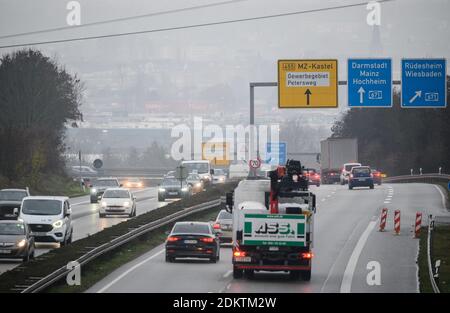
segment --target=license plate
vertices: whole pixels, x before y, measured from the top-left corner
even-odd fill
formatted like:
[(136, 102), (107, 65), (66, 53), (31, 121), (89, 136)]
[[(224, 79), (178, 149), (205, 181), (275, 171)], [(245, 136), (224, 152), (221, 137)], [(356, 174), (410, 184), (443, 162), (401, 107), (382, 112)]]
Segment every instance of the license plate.
[(172, 195), (176, 195), (179, 193), (175, 192), (170, 192), (167, 194)]
[(197, 240), (184, 240), (184, 243), (189, 244), (196, 244), (197, 242)]
[(235, 260), (237, 262), (251, 262), (251, 257), (236, 257)]
[(359, 181), (365, 181), (367, 179), (365, 178), (358, 178)]
[(44, 232), (33, 232), (32, 235), (37, 236), (45, 236), (48, 234)]
[(274, 247), (269, 247), (269, 251), (279, 251), (279, 247), (278, 247), (272, 246)]
[(228, 225), (224, 225), (221, 227), (223, 231), (224, 229), (226, 231), (231, 230), (232, 227)]
[(0, 254), (10, 254), (10, 250), (1, 249), (0, 252)]

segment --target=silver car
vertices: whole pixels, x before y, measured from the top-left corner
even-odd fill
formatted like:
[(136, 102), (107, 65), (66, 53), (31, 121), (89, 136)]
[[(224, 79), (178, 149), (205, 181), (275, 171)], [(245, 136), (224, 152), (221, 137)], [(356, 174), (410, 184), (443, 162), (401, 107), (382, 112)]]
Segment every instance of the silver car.
[(232, 214), (228, 212), (225, 210), (221, 210), (218, 215), (213, 225), (214, 230), (219, 233), (219, 238), (221, 243), (231, 243), (232, 241)]

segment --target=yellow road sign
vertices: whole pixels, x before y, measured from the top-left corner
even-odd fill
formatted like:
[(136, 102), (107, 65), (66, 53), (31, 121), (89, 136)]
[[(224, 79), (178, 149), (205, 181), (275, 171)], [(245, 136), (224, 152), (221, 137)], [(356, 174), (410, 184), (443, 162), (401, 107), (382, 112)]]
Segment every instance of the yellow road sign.
[(212, 165), (219, 165), (226, 166), (230, 164), (229, 155), (229, 148), (227, 142), (204, 142), (202, 145), (202, 159), (206, 160), (210, 160)]
[(338, 107), (338, 60), (278, 60), (278, 98), (279, 108), (334, 108)]

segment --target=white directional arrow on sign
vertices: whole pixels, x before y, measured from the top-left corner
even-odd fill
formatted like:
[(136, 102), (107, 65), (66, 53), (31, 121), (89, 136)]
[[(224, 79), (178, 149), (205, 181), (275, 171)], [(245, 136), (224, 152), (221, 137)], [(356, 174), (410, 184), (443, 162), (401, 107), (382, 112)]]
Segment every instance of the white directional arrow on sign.
[(360, 87), (358, 91), (358, 92), (360, 96), (360, 103), (362, 104), (364, 101), (364, 95), (365, 91), (363, 87)]
[(421, 91), (416, 91), (414, 96), (409, 100), (409, 103), (411, 103), (415, 101), (418, 97), (421, 97), (422, 91), (420, 90)]

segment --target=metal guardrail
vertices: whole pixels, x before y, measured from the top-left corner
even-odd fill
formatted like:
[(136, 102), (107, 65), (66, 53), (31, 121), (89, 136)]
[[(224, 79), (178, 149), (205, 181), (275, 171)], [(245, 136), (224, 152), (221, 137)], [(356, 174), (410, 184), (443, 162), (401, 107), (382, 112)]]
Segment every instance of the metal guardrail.
[(434, 277), (433, 268), (431, 260), (431, 238), (434, 224), (434, 220), (430, 220), (429, 227), (428, 225), (427, 244), (427, 259), (429, 275), (430, 280), (434, 293), (440, 293), (440, 291), (438, 287)]
[(432, 174), (412, 175), (405, 175), (383, 178), (383, 182), (390, 182), (405, 181), (409, 180), (428, 179), (435, 179), (450, 180), (450, 175), (448, 174), (444, 174), (432, 173)]
[[(106, 243), (93, 249), (75, 260), (77, 262), (82, 266), (104, 254), (133, 240), (151, 231), (195, 213), (219, 206), (221, 203), (221, 199), (211, 201), (193, 206), (165, 217), (141, 226), (121, 236), (117, 237)], [(21, 293), (37, 293), (47, 288), (64, 278), (71, 270), (67, 269), (65, 265), (55, 271), (24, 289)]]

